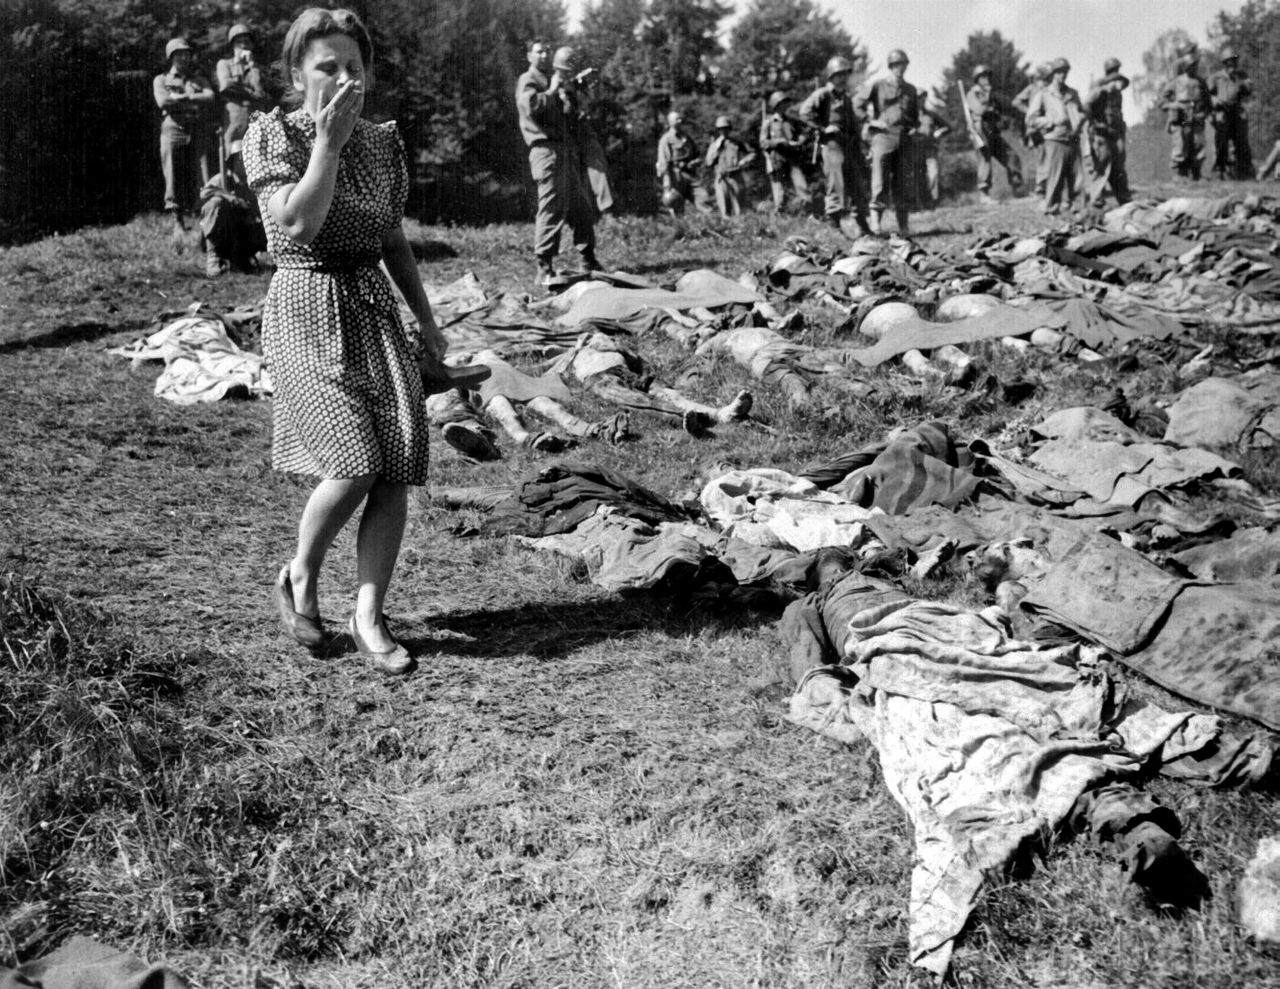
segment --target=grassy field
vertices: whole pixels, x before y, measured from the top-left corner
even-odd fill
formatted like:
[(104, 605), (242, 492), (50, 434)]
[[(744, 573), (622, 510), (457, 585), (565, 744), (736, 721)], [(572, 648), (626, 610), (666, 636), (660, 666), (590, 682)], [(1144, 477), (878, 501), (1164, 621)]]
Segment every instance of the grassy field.
[[(420, 670), (402, 681), (378, 678), (347, 653), (313, 659), (281, 635), (269, 595), (309, 486), (269, 471), (269, 402), (177, 407), (152, 397), (156, 366), (133, 367), (103, 350), (139, 337), (164, 310), (255, 302), (267, 280), (242, 274), (206, 282), (197, 255), (174, 257), (159, 217), (0, 250), (0, 394), (6, 414), (0, 524), (0, 962), (35, 956), (75, 932), (171, 961), (205, 987), (802, 987), (922, 985), (905, 960), (911, 831), (882, 784), (871, 747), (843, 747), (788, 725), (774, 607), (601, 592), (572, 567), (505, 541), (455, 536), (468, 517), (416, 503), (389, 603), (393, 628), (419, 656)], [(1186, 846), (1212, 881), (1214, 896), (1201, 911), (1165, 918), (1150, 911), (1102, 846), (1049, 835), (1031, 873), (989, 887), (958, 947), (951, 981), (962, 987), (1277, 986), (1280, 952), (1253, 945), (1233, 923), (1234, 886), (1259, 837), (1277, 830), (1276, 794), (1219, 792), (1155, 781), (1149, 786), (1183, 818)], [(704, 440), (645, 422), (635, 443), (585, 446), (570, 459), (616, 467), (661, 492), (677, 496), (722, 464), (799, 469), (906, 423), (943, 415), (976, 436), (1126, 387), (1132, 397), (1168, 395), (1173, 373), (1158, 361), (1126, 376), (982, 346), (976, 354), (1001, 374), (1038, 383), (1030, 402), (973, 412), (938, 392), (841, 405), (833, 393), (802, 415), (726, 360), (714, 367), (712, 399), (750, 386), (768, 426), (725, 427)], [(667, 284), (689, 269), (758, 270), (790, 234), (837, 247), (836, 235), (803, 220), (690, 225), (631, 218), (601, 232), (604, 262)], [(426, 281), (442, 284), (471, 269), (488, 288), (536, 292), (527, 224), (473, 229), (412, 229)], [(917, 218), (923, 245), (960, 245), (983, 233), (1038, 230), (1040, 219), (1026, 200), (1000, 209), (957, 207)], [(503, 462), (469, 465), (437, 442), (432, 484), (508, 483), (549, 460), (508, 446)], [(321, 604), (331, 624), (346, 622), (353, 579), (353, 534), (345, 532), (331, 554)], [(806, 304), (805, 342), (833, 342), (834, 312)], [(680, 359), (674, 346), (645, 340), (643, 351), (661, 369)], [(1274, 467), (1258, 459), (1253, 478), (1274, 492)], [(919, 592), (972, 594), (956, 581)], [(605, 411), (584, 398), (585, 419)]]

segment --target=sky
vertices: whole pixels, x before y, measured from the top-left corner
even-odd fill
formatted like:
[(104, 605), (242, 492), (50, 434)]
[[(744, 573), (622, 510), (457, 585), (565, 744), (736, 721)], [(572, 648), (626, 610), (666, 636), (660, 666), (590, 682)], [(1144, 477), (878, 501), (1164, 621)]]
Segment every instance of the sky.
[[(817, 0), (845, 25), (851, 36), (867, 45), (875, 75), (889, 49), (903, 47), (911, 60), (907, 80), (927, 89), (938, 85), (955, 52), (963, 48), (971, 32), (998, 30), (1034, 65), (1062, 55), (1073, 65), (1067, 82), (1079, 89), (1086, 89), (1091, 79), (1102, 74), (1102, 63), (1111, 56), (1121, 59), (1123, 73), (1131, 77), (1143, 72), (1142, 55), (1163, 31), (1180, 26), (1204, 46), (1207, 27), (1219, 11), (1237, 12), (1245, 0)], [(594, 0), (567, 0), (570, 28), (576, 27), (583, 9)], [(1126, 91), (1126, 118), (1135, 123), (1143, 116)], [(746, 7), (746, 0), (729, 0), (738, 10)], [(720, 26), (727, 33), (731, 19)]]

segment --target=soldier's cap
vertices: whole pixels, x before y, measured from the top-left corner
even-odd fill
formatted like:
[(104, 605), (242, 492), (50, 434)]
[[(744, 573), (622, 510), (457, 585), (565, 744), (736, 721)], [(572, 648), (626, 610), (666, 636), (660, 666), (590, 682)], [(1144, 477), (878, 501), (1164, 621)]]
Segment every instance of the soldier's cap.
[(1070, 64), (1066, 58), (1058, 57), (1053, 60), (1050, 64), (1050, 70), (1051, 74), (1061, 71), (1066, 72), (1070, 70)]
[(166, 60), (171, 59), (174, 54), (179, 51), (192, 51), (191, 46), (184, 37), (175, 37), (168, 41), (165, 48), (165, 56)]
[(683, 116), (681, 112), (677, 110), (671, 110), (667, 115), (668, 124), (673, 124), (682, 122)]
[(775, 111), (785, 103), (793, 102), (792, 98), (784, 92), (780, 91), (776, 91), (770, 95), (768, 103), (769, 111)]
[(887, 65), (891, 67), (897, 64), (909, 64), (909, 60), (905, 52), (900, 49), (895, 49), (889, 52), (887, 59)]
[(227, 45), (231, 45), (237, 37), (248, 37), (251, 41), (253, 38), (253, 32), (245, 23), (237, 23), (229, 29), (227, 37)]
[(716, 118), (714, 125), (714, 129), (731, 128), (732, 125), (729, 116), (721, 115)]
[(1220, 59), (1224, 63), (1228, 61), (1238, 61), (1239, 57), (1238, 53), (1233, 48), (1225, 48), (1221, 54)]
[(972, 72), (972, 80), (976, 83), (981, 77), (985, 76), (990, 77), (991, 73), (990, 67), (984, 64), (980, 64), (975, 66)]
[(825, 69), (825, 75), (827, 79), (831, 79), (838, 75), (851, 73), (854, 67), (852, 62), (842, 56), (834, 56), (829, 59)]
[(1194, 55), (1198, 50), (1197, 43), (1193, 40), (1188, 39), (1179, 44), (1175, 49), (1175, 53), (1180, 56)]
[(1120, 60), (1114, 57), (1106, 59), (1104, 63), (1104, 73), (1107, 75), (1117, 74), (1121, 66)]
[(1039, 80), (1046, 80), (1050, 74), (1050, 63), (1046, 62), (1038, 64), (1034, 67), (1031, 73), (1032, 77)]
[(576, 64), (576, 52), (572, 47), (564, 46), (556, 50), (553, 57), (553, 69), (557, 71), (572, 71)]

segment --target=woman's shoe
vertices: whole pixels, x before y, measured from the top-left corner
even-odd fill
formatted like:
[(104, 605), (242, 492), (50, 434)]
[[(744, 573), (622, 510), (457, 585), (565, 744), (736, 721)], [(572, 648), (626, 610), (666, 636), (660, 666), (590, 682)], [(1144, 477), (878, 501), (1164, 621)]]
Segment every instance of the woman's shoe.
[(295, 610), (290, 574), (290, 567), (287, 563), (281, 570), (274, 587), (274, 599), (283, 624), (286, 630), (298, 643), (310, 649), (317, 649), (325, 644), (326, 638), (320, 616), (313, 618), (302, 615)]
[(369, 660), (376, 669), (389, 674), (404, 674), (414, 667), (414, 661), (404, 645), (397, 642), (392, 649), (384, 651), (371, 650), (358, 632), (354, 615), (352, 616), (347, 627), (359, 655)]

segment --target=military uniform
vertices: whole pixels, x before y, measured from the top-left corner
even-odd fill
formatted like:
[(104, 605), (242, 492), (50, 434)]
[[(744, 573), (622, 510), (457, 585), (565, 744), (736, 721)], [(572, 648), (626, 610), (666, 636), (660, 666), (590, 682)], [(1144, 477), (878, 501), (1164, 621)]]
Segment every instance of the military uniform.
[(1033, 150), (1036, 163), (1034, 187), (1035, 193), (1040, 196), (1044, 195), (1047, 179), (1046, 153), (1042, 135), (1028, 124), (1026, 119), (1030, 108), (1030, 104), (1036, 93), (1043, 89), (1048, 66), (1038, 66), (1032, 81), (1014, 97), (1011, 103), (1012, 108), (1022, 115), (1024, 122), (1023, 132), (1025, 145)]
[(930, 101), (921, 106), (919, 126), (914, 143), (916, 164), (915, 203), (917, 208), (931, 208), (937, 206), (940, 199), (939, 141), (950, 130), (950, 126)]
[(550, 79), (533, 65), (518, 78), (515, 93), (521, 134), (528, 148), (531, 175), (537, 186), (538, 201), (535, 222), (535, 253), (544, 281), (554, 276), (554, 257), (558, 253), (562, 231), (567, 227), (587, 269), (594, 270), (599, 267), (595, 254), (594, 206), (585, 181), (585, 172), (576, 143), (576, 106), (563, 88), (549, 94)]
[(755, 159), (755, 154), (740, 141), (728, 133), (729, 122), (726, 117), (716, 120), (717, 136), (709, 144), (704, 163), (711, 173), (714, 193), (720, 214), (725, 217), (740, 215), (742, 211), (743, 187), (742, 173)]
[[(242, 139), (252, 112), (270, 110), (273, 103), (266, 89), (262, 70), (256, 61), (251, 47), (237, 46), (230, 56), (219, 60), (216, 65), (216, 75), (219, 95), (223, 105), (222, 122), (224, 151), (228, 157), (239, 153)], [(235, 25), (228, 34), (228, 45), (240, 37), (252, 38), (245, 25)]]
[(698, 145), (683, 129), (677, 120), (660, 137), (657, 150), (656, 171), (663, 187), (663, 199), (673, 214), (681, 213), (687, 203), (695, 202), (695, 189), (701, 160)]
[(1195, 72), (1196, 62), (1192, 56), (1185, 56), (1180, 60), (1178, 75), (1166, 85), (1161, 95), (1161, 105), (1168, 114), (1167, 128), (1172, 135), (1171, 165), (1176, 175), (1200, 180), (1204, 154), (1203, 139), (1204, 124), (1210, 110), (1210, 99), (1207, 87)]
[[(888, 198), (892, 197), (899, 230), (905, 233), (911, 197), (911, 179), (913, 172), (913, 141), (920, 122), (920, 98), (915, 86), (895, 76), (877, 81), (869, 86), (859, 105), (871, 135), (871, 196), (869, 204), (872, 230), (877, 229), (880, 216), (888, 206)], [(896, 51), (890, 54), (889, 65), (906, 64), (906, 55)]]
[(1215, 150), (1214, 171), (1218, 178), (1228, 178), (1228, 163), (1234, 162), (1234, 170), (1230, 177), (1240, 180), (1247, 180), (1253, 178), (1253, 163), (1249, 144), (1247, 115), (1243, 104), (1253, 94), (1248, 78), (1235, 66), (1236, 57), (1231, 53), (1223, 56), (1224, 65), (1208, 82), (1214, 128)]
[(196, 203), (199, 189), (211, 178), (210, 145), (214, 92), (208, 81), (192, 69), (180, 70), (175, 54), (191, 50), (183, 39), (172, 39), (165, 48), (170, 64), (169, 70), (153, 78), (153, 97), (163, 116), (159, 138), (160, 156), (165, 185), (164, 208), (180, 217), (192, 211)]
[(785, 108), (791, 100), (782, 93), (776, 92), (770, 98), (771, 113), (765, 118), (761, 129), (760, 144), (765, 156), (766, 171), (769, 177), (775, 209), (781, 211), (784, 205), (786, 188), (784, 180), (789, 178), (796, 195), (802, 205), (807, 205), (809, 198), (809, 188), (803, 165), (805, 144), (800, 126), (785, 116)]
[[(819, 129), (822, 145), (822, 156), (825, 185), (825, 217), (836, 226), (852, 205), (860, 230), (867, 231), (867, 203), (863, 180), (865, 161), (853, 99), (844, 87), (829, 81), (812, 92), (799, 107), (799, 116)], [(828, 71), (829, 80), (834, 74)], [(849, 69), (839, 69), (844, 74)]]
[(1069, 67), (1064, 59), (1054, 62), (1050, 80), (1031, 100), (1027, 122), (1044, 137), (1046, 152), (1046, 186), (1044, 198), (1044, 210), (1047, 215), (1056, 215), (1063, 206), (1071, 207), (1078, 180), (1080, 149), (1079, 138), (1086, 119), (1078, 93), (1065, 83), (1065, 72)]
[(994, 176), (993, 161), (999, 161), (1005, 168), (1009, 183), (1015, 195), (1021, 195), (1023, 180), (1021, 160), (1003, 137), (1001, 127), (1006, 111), (1000, 99), (989, 86), (984, 86), (976, 81), (981, 75), (975, 71), (975, 83), (966, 94), (966, 103), (977, 134), (971, 134), (978, 157), (977, 166), (978, 190), (985, 196), (989, 196)]
[(1094, 168), (1094, 174), (1089, 191), (1089, 200), (1095, 206), (1102, 207), (1106, 190), (1109, 185), (1119, 205), (1131, 200), (1127, 174), (1127, 127), (1122, 110), (1122, 92), (1129, 84), (1129, 80), (1119, 73), (1120, 62), (1110, 58), (1104, 65), (1105, 75), (1090, 91), (1086, 103)]

